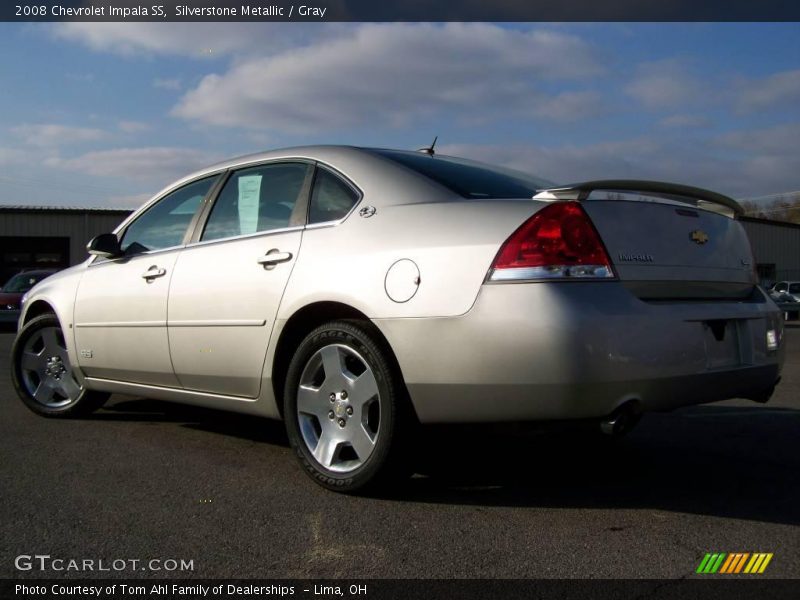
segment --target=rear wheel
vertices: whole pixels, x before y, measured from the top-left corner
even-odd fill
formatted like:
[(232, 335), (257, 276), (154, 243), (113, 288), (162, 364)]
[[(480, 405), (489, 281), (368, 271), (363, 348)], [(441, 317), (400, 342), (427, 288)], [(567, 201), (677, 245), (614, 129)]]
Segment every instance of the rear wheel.
[(371, 324), (358, 321), (334, 321), (321, 326), (310, 333), (299, 346), (289, 367), (284, 396), (284, 417), (290, 442), (306, 473), (319, 484), (329, 489), (346, 492), (361, 490), (398, 477), (404, 470), (405, 459), (402, 441), (411, 421), (403, 387), (388, 352)]
[(52, 314), (44, 314), (33, 319), (20, 330), (12, 347), (12, 381), (19, 396), (28, 408), (40, 415), (50, 417), (67, 417), (85, 415), (101, 407), (108, 398), (108, 394), (86, 389), (75, 376), (66, 348), (66, 344), (61, 326), (56, 316)]

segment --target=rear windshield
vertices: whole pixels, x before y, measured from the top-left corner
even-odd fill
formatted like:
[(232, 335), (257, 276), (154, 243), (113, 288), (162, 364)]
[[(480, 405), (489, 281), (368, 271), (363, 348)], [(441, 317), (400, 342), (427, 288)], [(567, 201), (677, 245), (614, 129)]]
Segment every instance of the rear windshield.
[(484, 198), (530, 198), (539, 190), (553, 186), (552, 182), (529, 176), (524, 173), (502, 168), (464, 159), (420, 153), (385, 150), (371, 150), (376, 154), (400, 164), (443, 185), (462, 197), (475, 199)]

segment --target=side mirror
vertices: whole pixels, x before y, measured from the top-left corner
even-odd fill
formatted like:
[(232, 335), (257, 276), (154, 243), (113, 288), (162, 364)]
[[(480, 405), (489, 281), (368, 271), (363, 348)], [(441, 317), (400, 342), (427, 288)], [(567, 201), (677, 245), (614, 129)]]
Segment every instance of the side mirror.
[(90, 241), (87, 245), (87, 250), (90, 255), (94, 255), (106, 258), (114, 258), (120, 256), (122, 253), (118, 239), (115, 234), (105, 233), (97, 236)]

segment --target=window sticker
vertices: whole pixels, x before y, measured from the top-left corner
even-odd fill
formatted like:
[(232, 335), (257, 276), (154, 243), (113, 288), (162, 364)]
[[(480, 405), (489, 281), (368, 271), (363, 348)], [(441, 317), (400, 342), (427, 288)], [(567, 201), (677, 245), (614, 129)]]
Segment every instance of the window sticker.
[(245, 235), (257, 232), (259, 212), (260, 191), (262, 175), (258, 174), (253, 175), (243, 175), (238, 178), (238, 209), (240, 230), (240, 234)]

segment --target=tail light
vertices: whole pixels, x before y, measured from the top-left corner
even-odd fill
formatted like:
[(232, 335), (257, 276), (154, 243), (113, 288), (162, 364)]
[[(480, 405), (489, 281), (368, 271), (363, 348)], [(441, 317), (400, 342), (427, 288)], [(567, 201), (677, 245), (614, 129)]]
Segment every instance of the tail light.
[(506, 240), (495, 259), (489, 275), (489, 281), (551, 279), (568, 279), (613, 278), (614, 274), (608, 254), (595, 228), (579, 203), (570, 201), (550, 204), (531, 217)]

